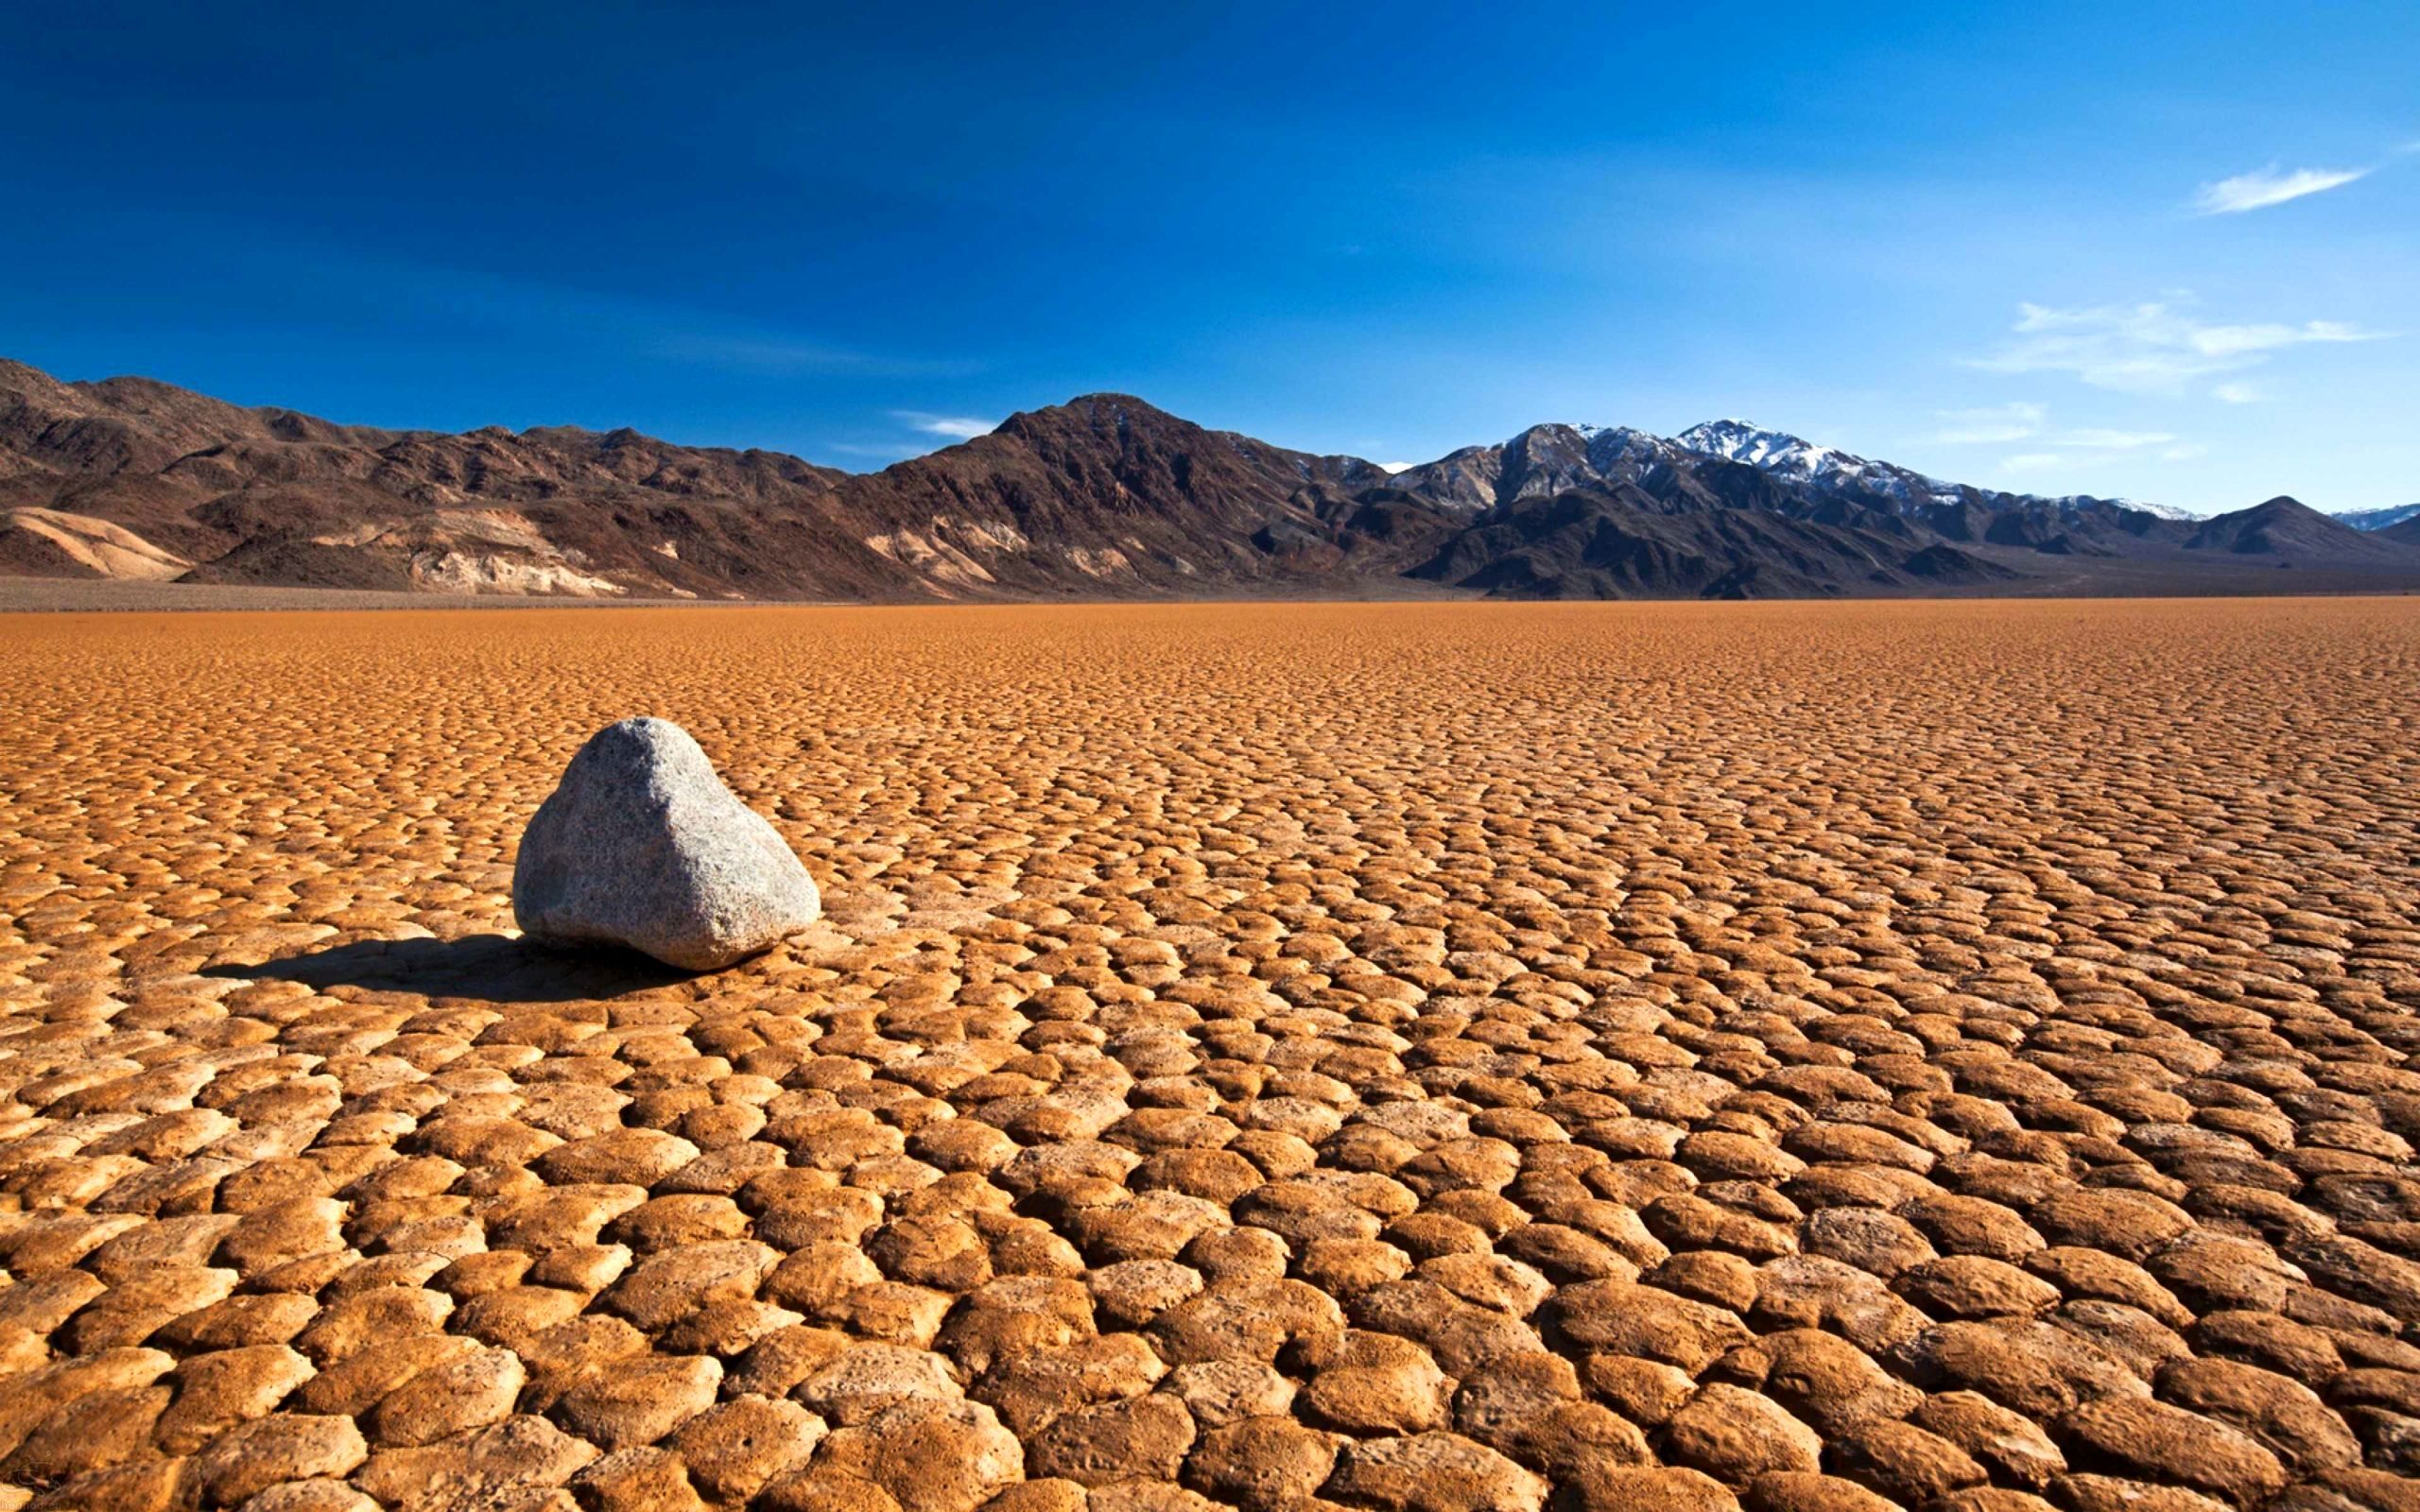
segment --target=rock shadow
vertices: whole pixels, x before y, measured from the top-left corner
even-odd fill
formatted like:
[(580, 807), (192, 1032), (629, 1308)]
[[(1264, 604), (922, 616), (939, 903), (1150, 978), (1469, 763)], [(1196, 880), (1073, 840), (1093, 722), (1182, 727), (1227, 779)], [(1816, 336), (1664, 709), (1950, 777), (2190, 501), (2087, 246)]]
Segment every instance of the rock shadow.
[(319, 990), (343, 986), (440, 998), (459, 998), (499, 1003), (549, 1003), (611, 998), (688, 981), (700, 974), (665, 965), (636, 952), (601, 948), (576, 952), (553, 950), (496, 933), (445, 940), (428, 937), (357, 941), (275, 958), (256, 964), (227, 963), (204, 968), (202, 975), (223, 978), (293, 981)]

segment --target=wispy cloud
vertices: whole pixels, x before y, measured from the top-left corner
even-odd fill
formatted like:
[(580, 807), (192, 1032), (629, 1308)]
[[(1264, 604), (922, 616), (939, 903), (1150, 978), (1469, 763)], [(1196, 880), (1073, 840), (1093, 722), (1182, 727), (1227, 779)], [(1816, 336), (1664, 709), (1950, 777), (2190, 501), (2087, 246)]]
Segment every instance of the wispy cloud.
[(2261, 390), (2253, 384), (2238, 382), (2218, 384), (2211, 391), (2214, 398), (2230, 404), (2247, 404), (2260, 402), (2264, 396)]
[(869, 359), (864, 354), (820, 343), (699, 329), (665, 329), (655, 343), (658, 353), (677, 360), (743, 371), (775, 373), (847, 370), (867, 366)]
[(2273, 206), (2351, 183), (2368, 175), (2370, 168), (2336, 169), (2303, 168), (2286, 171), (2273, 164), (2267, 169), (2232, 177), (2204, 185), (2195, 197), (2194, 207), (2201, 215), (2239, 214)]
[(954, 439), (967, 439), (988, 434), (995, 428), (997, 421), (909, 410), (891, 411), (892, 418), (924, 434)]
[(1939, 411), (1936, 416), (1945, 423), (1932, 438), (1938, 444), (1996, 444), (2028, 438), (2038, 432), (2046, 417), (2045, 407), (2036, 404), (2018, 402), (1993, 407)]
[(376, 288), (380, 303), (416, 320), (439, 319), (454, 334), (485, 332), (509, 336), (519, 350), (580, 360), (626, 363), (633, 358), (749, 374), (783, 375), (831, 372), (873, 377), (965, 377), (985, 366), (972, 359), (853, 349), (803, 332), (703, 305), (399, 255), (383, 244), (371, 246), (211, 212), (179, 212), (173, 219), (183, 244), (201, 246), (238, 240), (253, 256), (269, 256), (291, 269), (296, 295), (357, 300), (363, 289)]
[[(1932, 439), (1942, 444), (1981, 444), (2003, 443), (2041, 437), (2045, 445), (2094, 453), (2135, 452), (2173, 444), (2178, 438), (2170, 433), (2083, 427), (2045, 435), (2048, 408), (2040, 404), (2014, 402), (2000, 406), (1936, 412), (1946, 424)], [(2001, 465), (2004, 471), (2028, 471), (2054, 465), (2065, 459), (2060, 453), (2037, 452), (2006, 456)]]
[(2207, 447), (2200, 443), (2189, 442), (2165, 448), (2158, 454), (2162, 461), (2179, 461), (2194, 459), (2206, 455)]
[(2176, 437), (2169, 433), (2126, 431), (2096, 428), (2085, 428), (2068, 432), (2055, 438), (2057, 444), (2100, 451), (2134, 451), (2173, 442)]
[(2302, 345), (2346, 343), (2381, 339), (2385, 335), (2337, 321), (2217, 323), (2203, 321), (2169, 301), (2057, 309), (2025, 302), (2012, 330), (2015, 339), (1972, 365), (1987, 370), (2009, 373), (2066, 372), (2094, 387), (2131, 392), (2175, 392), (2194, 379), (2262, 365), (2279, 351)]

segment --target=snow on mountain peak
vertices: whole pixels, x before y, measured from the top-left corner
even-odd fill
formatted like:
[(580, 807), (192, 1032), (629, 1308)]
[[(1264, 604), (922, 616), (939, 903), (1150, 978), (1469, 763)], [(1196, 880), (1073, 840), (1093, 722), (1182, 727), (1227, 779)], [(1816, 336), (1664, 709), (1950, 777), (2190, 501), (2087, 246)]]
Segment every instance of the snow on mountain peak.
[(2420, 515), (2420, 503), (2397, 507), (2340, 512), (2333, 517), (2358, 530), (2374, 531), (2387, 528)]
[[(1875, 460), (1735, 417), (1698, 423), (1668, 438), (1631, 427), (1549, 421), (1530, 427), (1498, 446), (1465, 448), (1436, 463), (1410, 470), (1412, 487), (1437, 487), (1426, 479), (1433, 469), (1504, 466), (1500, 479), (1462, 478), (1445, 491), (1472, 509), (1495, 504), (1499, 480), (1509, 498), (1594, 484), (1641, 483), (1661, 468), (1689, 469), (1692, 454), (1749, 466), (1828, 497), (1838, 497), (1918, 518), (1936, 508), (2031, 507), (2067, 516), (2114, 506), (2172, 521), (2201, 518), (2171, 507), (2078, 495), (2057, 498), (2012, 493), (1944, 480), (1886, 461)], [(2372, 529), (2393, 522), (2385, 510), (2369, 519), (2350, 522)]]
[(2109, 501), (2124, 508), (2150, 514), (2157, 518), (2172, 521), (2201, 522), (2205, 516), (2177, 507), (2147, 503), (2123, 498)]
[(1727, 419), (1695, 425), (1673, 438), (1688, 449), (1799, 478), (1862, 473), (1869, 465), (1865, 459), (1781, 432), (1762, 428), (1745, 421)]

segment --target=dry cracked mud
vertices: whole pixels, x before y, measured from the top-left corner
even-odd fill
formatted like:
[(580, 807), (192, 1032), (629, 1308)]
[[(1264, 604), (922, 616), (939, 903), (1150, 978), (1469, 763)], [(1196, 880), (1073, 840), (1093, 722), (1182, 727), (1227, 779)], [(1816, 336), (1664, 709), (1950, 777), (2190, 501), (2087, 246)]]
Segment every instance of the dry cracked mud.
[[(2420, 1022), (2419, 601), (1721, 606), (1345, 606), (38, 617), (0, 622), (0, 1509), (770, 1509), (774, 1512), (2402, 1512), (2420, 1503)], [(523, 948), (506, 901), (515, 836), (587, 733), (635, 712), (678, 719), (809, 862), (830, 917), (771, 955), (705, 978)]]

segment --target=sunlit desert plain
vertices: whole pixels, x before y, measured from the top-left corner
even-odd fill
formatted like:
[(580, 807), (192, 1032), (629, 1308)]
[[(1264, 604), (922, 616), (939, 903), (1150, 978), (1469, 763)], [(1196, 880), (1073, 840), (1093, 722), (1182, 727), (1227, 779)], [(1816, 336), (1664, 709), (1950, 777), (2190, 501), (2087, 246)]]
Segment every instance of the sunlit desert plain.
[[(0, 634), (0, 1508), (769, 1508), (811, 1512), (1754, 1509), (1757, 1512), (2339, 1512), (2420, 1503), (2420, 600), (1512, 606), (1479, 604), (8, 616)], [(827, 917), (774, 953), (709, 977), (522, 946), (508, 898), (517, 835), (587, 735), (635, 713), (678, 720), (807, 862)]]

